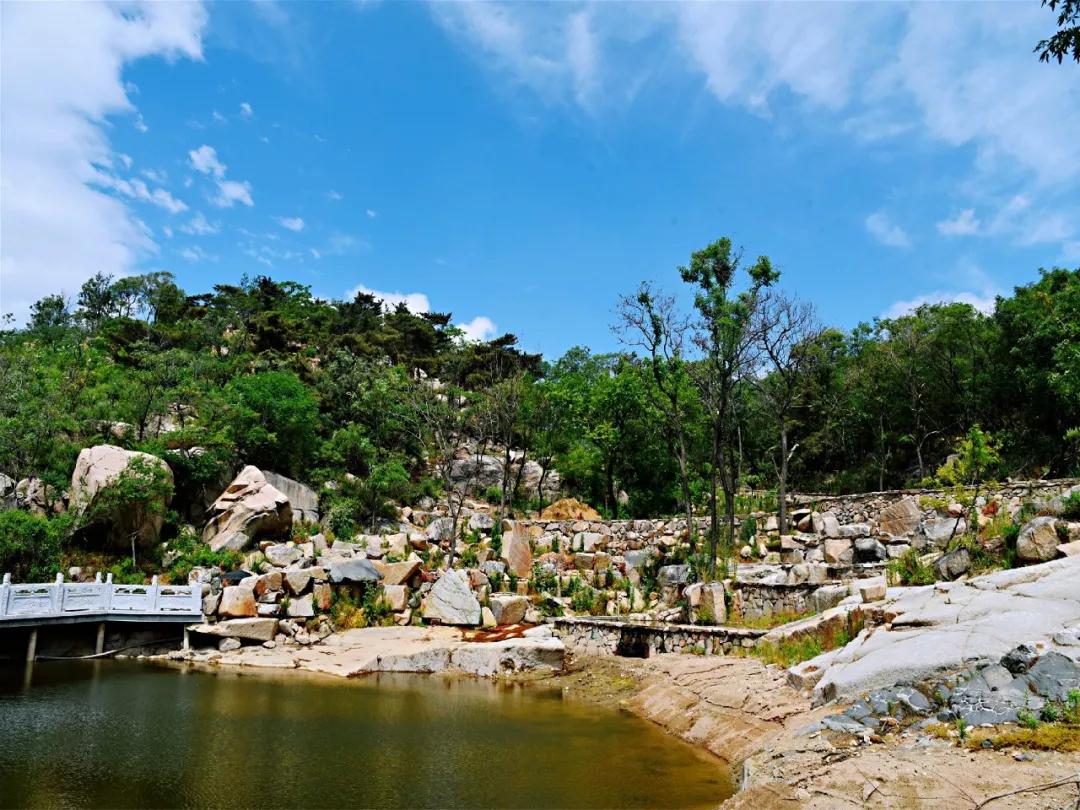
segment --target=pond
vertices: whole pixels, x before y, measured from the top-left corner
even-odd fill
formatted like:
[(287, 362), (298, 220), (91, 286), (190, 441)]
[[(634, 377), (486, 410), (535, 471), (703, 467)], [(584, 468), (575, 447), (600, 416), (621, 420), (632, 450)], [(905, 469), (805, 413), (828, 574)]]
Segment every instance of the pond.
[(626, 713), (565, 699), (557, 686), (499, 684), (483, 681), (407, 675), (384, 675), (350, 681), (288, 673), (275, 675), (188, 671), (129, 662), (37, 663), (28, 688), (21, 670), (0, 670), (0, 807), (233, 807), (674, 808), (715, 807), (732, 789), (720, 762)]

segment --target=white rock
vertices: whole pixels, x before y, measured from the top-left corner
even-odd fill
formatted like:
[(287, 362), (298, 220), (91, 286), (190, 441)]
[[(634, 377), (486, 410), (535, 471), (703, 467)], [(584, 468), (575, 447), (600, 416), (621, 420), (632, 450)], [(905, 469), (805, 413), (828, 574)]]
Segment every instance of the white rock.
[(209, 509), (210, 518), (203, 531), (203, 539), (215, 552), (223, 549), (242, 550), (257, 536), (285, 534), (292, 526), (292, 509), (286, 496), (268, 483), (262, 472), (256, 466), (246, 466)]
[(448, 570), (435, 582), (424, 603), (422, 618), (444, 624), (474, 626), (479, 624), (481, 619), (481, 607), (470, 585), (467, 573), (461, 570)]

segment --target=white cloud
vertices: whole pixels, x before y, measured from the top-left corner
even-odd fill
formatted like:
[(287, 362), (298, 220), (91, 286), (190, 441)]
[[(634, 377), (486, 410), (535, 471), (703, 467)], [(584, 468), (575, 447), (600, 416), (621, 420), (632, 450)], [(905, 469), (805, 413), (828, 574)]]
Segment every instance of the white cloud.
[(892, 222), (884, 212), (879, 211), (869, 215), (865, 221), (866, 230), (875, 240), (884, 245), (892, 247), (903, 248), (910, 247), (911, 241), (907, 233), (898, 225)]
[(227, 208), (232, 207), (237, 201), (249, 207), (254, 205), (251, 195), (252, 187), (248, 181), (239, 181), (225, 180), (218, 183), (218, 195), (211, 198), (211, 202), (218, 207)]
[[(126, 64), (148, 56), (201, 59), (201, 34), (207, 17), (201, 5), (184, 3), (109, 4), (83, 1), (76, 4), (4, 3), (0, 28), (0, 95), (3, 99), (3, 137), (0, 146), (0, 221), (4, 234), (0, 250), (0, 309), (24, 318), (31, 303), (46, 294), (58, 292), (74, 293), (85, 279), (99, 271), (115, 274), (130, 272), (139, 258), (155, 247), (126, 202), (97, 185), (112, 153), (105, 122), (109, 116), (129, 114), (137, 127), (141, 121), (121, 77)], [(170, 205), (160, 194), (153, 204)]]
[(136, 113), (135, 119), (133, 125), (140, 133), (144, 134), (149, 131), (149, 127), (145, 122), (141, 113)]
[(487, 340), (495, 335), (497, 328), (494, 322), (489, 318), (485, 316), (478, 316), (467, 322), (458, 325), (462, 330), (464, 339), (468, 341), (482, 341)]
[(227, 119), (217, 110), (212, 110), (212, 117), (215, 122), (221, 123), (225, 123)]
[(282, 227), (295, 232), (301, 232), (305, 227), (305, 221), (299, 217), (283, 217), (277, 216), (272, 218)]
[(886, 318), (895, 318), (912, 312), (920, 306), (925, 304), (948, 303), (956, 302), (969, 304), (983, 313), (993, 313), (995, 302), (995, 295), (983, 292), (971, 291), (950, 292), (946, 291), (935, 291), (904, 301), (898, 301), (891, 305), (882, 316)]
[(150, 189), (143, 180), (138, 178), (126, 179), (120, 178), (101, 171), (92, 181), (94, 185), (112, 190), (126, 197), (153, 204), (174, 214), (187, 210), (187, 205), (174, 197), (170, 192), (161, 188)]
[(238, 202), (250, 207), (254, 205), (251, 194), (252, 186), (249, 181), (225, 180), (227, 167), (218, 157), (215, 148), (205, 144), (189, 152), (190, 166), (197, 171), (214, 179), (217, 184), (217, 194), (210, 197), (211, 203), (218, 207), (229, 208)]
[(210, 223), (202, 212), (197, 212), (188, 223), (178, 227), (182, 232), (194, 235), (212, 235), (220, 232), (220, 223)]
[(333, 201), (340, 201), (345, 198), (343, 194), (335, 190), (331, 190), (327, 192), (327, 198)]
[(249, 118), (253, 115), (253, 110), (251, 104), (247, 102), (242, 102), (240, 105), (240, 113), (242, 117)]
[(192, 263), (196, 263), (204, 261), (217, 261), (218, 257), (207, 253), (200, 247), (196, 245), (184, 248), (180, 252), (181, 257)]
[(378, 215), (378, 211), (368, 208), (366, 211), (366, 215), (370, 218), (376, 218)]
[(371, 295), (382, 302), (388, 308), (393, 308), (402, 303), (415, 315), (430, 312), (430, 303), (428, 298), (425, 294), (417, 292), (410, 293), (392, 292), (385, 292), (372, 289), (360, 284), (351, 289), (347, 293), (347, 298), (350, 300), (360, 293)]
[(198, 148), (189, 152), (189, 160), (192, 168), (201, 173), (212, 176), (217, 179), (223, 179), (227, 168), (218, 158), (216, 151), (213, 147), (204, 144)]
[(939, 221), (936, 227), (940, 234), (947, 236), (963, 236), (978, 234), (981, 223), (976, 217), (974, 208), (962, 209), (954, 218)]
[[(547, 104), (573, 104), (593, 115), (600, 104), (619, 105), (634, 99), (640, 86), (695, 79), (717, 102), (771, 117), (778, 128), (795, 129), (802, 126), (847, 133), (870, 149), (891, 150), (911, 144), (954, 150), (969, 165), (967, 181), (983, 191), (971, 201), (988, 210), (1016, 193), (1037, 194), (1040, 208), (1052, 211), (1073, 198), (1080, 169), (1080, 85), (1073, 70), (1050, 70), (1031, 55), (1032, 44), (1046, 34), (1047, 17), (1037, 3), (998, 4), (993, 14), (972, 14), (968, 5), (955, 3), (692, 3), (560, 4), (435, 3), (431, 13), (444, 30), (487, 66), (502, 90)], [(1045, 225), (1039, 239), (1070, 229)], [(1003, 236), (984, 222), (979, 234)]]

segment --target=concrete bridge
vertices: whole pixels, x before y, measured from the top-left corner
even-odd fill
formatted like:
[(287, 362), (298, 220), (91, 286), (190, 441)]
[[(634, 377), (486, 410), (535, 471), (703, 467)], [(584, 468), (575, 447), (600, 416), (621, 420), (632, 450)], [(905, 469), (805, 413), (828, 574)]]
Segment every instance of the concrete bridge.
[(110, 573), (103, 581), (99, 573), (93, 583), (66, 583), (60, 573), (53, 583), (12, 583), (10, 574), (5, 574), (0, 585), (0, 630), (8, 628), (30, 628), (26, 660), (32, 662), (36, 655), (38, 628), (53, 625), (98, 624), (96, 654), (103, 653), (106, 622), (182, 623), (186, 625), (203, 621), (201, 585), (160, 585), (156, 575), (150, 584), (114, 584)]

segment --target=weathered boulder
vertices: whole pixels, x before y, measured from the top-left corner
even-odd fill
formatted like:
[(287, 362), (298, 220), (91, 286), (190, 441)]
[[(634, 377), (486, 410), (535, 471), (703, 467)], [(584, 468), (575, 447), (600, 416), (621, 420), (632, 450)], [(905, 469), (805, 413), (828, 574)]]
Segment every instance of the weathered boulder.
[(27, 510), (34, 514), (45, 515), (51, 512), (62, 512), (64, 508), (63, 500), (53, 487), (46, 484), (42, 479), (35, 477), (21, 479), (15, 486), (14, 495), (16, 506)]
[(383, 584), (383, 598), (390, 610), (394, 612), (399, 612), (405, 609), (408, 605), (408, 589), (404, 585), (396, 584)]
[(924, 521), (922, 525), (922, 532), (929, 542), (940, 548), (944, 548), (949, 541), (955, 537), (962, 537), (966, 532), (967, 528), (966, 521), (962, 518), (949, 517), (947, 518), (935, 518)]
[(489, 531), (494, 528), (495, 522), (491, 516), (477, 511), (470, 516), (467, 526), (470, 531)]
[(1050, 516), (1041, 516), (1030, 521), (1022, 527), (1017, 538), (1016, 552), (1019, 559), (1026, 562), (1042, 562), (1052, 559), (1057, 556), (1057, 548), (1060, 542), (1055, 529), (1056, 520)]
[(1028, 670), (1026, 676), (1027, 682), (1034, 691), (1047, 699), (1059, 702), (1066, 701), (1071, 691), (1080, 689), (1080, 667), (1069, 658), (1055, 651), (1050, 651), (1041, 656)]
[(294, 618), (309, 618), (314, 616), (314, 606), (312, 594), (293, 598), (289, 600), (287, 607), (287, 616)]
[(852, 565), (854, 558), (853, 544), (852, 540), (843, 538), (830, 538), (825, 540), (824, 547), (824, 559), (826, 563), (837, 565)]
[(418, 559), (394, 563), (387, 563), (380, 561), (372, 561), (372, 564), (377, 571), (382, 574), (382, 581), (384, 585), (403, 585), (420, 570), (422, 562)]
[[(135, 536), (143, 545), (157, 542), (163, 522), (165, 509), (171, 499), (173, 478), (171, 470), (163, 460), (146, 453), (131, 451), (110, 445), (99, 445), (80, 451), (72, 477), (71, 498), (73, 508), (83, 515), (92, 515), (96, 521), (101, 521), (109, 541), (114, 545), (127, 547)], [(142, 492), (151, 481), (157, 485), (147, 501), (132, 503), (128, 498), (114, 506), (107, 506), (106, 493), (125, 476), (133, 476)]]
[(241, 618), (222, 621), (213, 624), (205, 624), (192, 627), (191, 631), (199, 634), (225, 638), (230, 637), (253, 641), (264, 642), (273, 639), (277, 631), (278, 621), (272, 618)]
[(359, 557), (351, 557), (349, 558), (335, 558), (331, 560), (329, 575), (331, 583), (344, 583), (377, 582), (382, 580), (382, 575), (372, 561)]
[(267, 560), (271, 565), (284, 568), (296, 562), (302, 558), (302, 552), (296, 545), (281, 543), (267, 546), (263, 552)]
[(919, 527), (921, 516), (916, 500), (912, 497), (907, 497), (883, 509), (878, 516), (879, 530), (885, 534), (900, 536), (914, 533)]
[(300, 595), (306, 589), (313, 579), (309, 569), (304, 570), (291, 570), (284, 572), (284, 582), (290, 593), (294, 595)]
[(450, 665), (466, 673), (481, 676), (536, 670), (562, 671), (565, 665), (566, 650), (562, 640), (552, 637), (526, 637), (508, 639), (503, 641), (480, 643), (465, 643), (455, 646), (450, 655)]
[(490, 596), (490, 607), (497, 625), (504, 625), (517, 624), (523, 621), (528, 605), (528, 598), (519, 595), (508, 593), (495, 593)]
[(257, 606), (254, 594), (252, 589), (244, 586), (235, 585), (225, 587), (222, 592), (221, 600), (218, 609), (218, 615), (227, 618), (257, 617)]
[(726, 600), (723, 583), (714, 582), (702, 584), (695, 613), (697, 621), (704, 624), (723, 625), (727, 620)]
[(470, 586), (467, 572), (460, 570), (448, 570), (435, 582), (424, 603), (422, 618), (442, 624), (475, 626), (479, 624), (481, 619), (481, 606)]
[(215, 552), (224, 549), (243, 550), (258, 536), (271, 536), (284, 534), (290, 530), (292, 523), (292, 508), (286, 496), (267, 482), (263, 473), (256, 467), (249, 465), (243, 469), (208, 510), (209, 519), (203, 531), (203, 539)]
[(291, 508), (294, 520), (300, 520), (311, 523), (318, 523), (320, 515), (319, 510), (318, 496), (314, 490), (306, 485), (282, 475), (269, 471), (264, 471), (263, 474), (267, 482), (287, 498)]
[(9, 509), (16, 508), (17, 504), (16, 495), (16, 486), (17, 482), (12, 478), (4, 473), (0, 473), (0, 509)]
[(860, 580), (858, 586), (861, 599), (864, 603), (877, 601), (885, 598), (887, 591), (885, 579), (877, 578), (869, 580)]
[(516, 577), (523, 578), (531, 576), (532, 556), (531, 544), (533, 537), (532, 532), (520, 523), (513, 521), (511, 530), (503, 535), (500, 558), (506, 562), (508, 571)]
[(954, 580), (968, 572), (971, 566), (971, 554), (966, 548), (960, 548), (942, 555), (934, 562), (933, 566), (936, 577), (940, 580)]
[(453, 532), (454, 524), (453, 519), (449, 517), (441, 517), (431, 521), (426, 530), (426, 536), (429, 541), (437, 544), (450, 539)]

